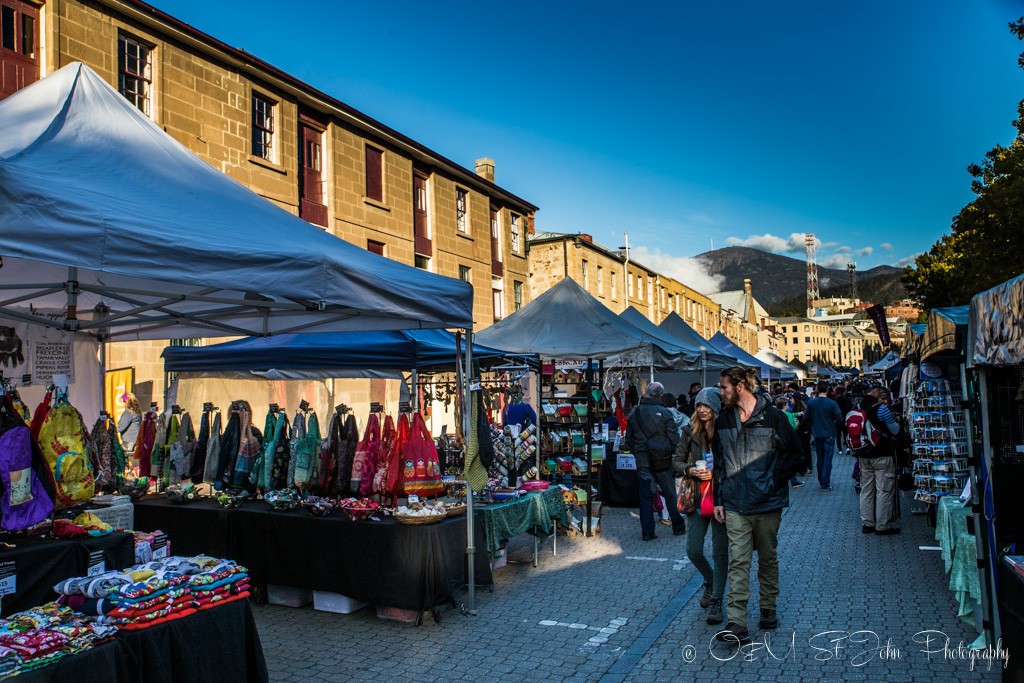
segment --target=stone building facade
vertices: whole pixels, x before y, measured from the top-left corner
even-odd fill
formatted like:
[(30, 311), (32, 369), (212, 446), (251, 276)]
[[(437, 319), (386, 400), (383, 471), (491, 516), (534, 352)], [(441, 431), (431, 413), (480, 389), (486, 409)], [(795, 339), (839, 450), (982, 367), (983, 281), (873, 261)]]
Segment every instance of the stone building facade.
[[(208, 163), (275, 204), (348, 241), (395, 260), (470, 282), (475, 287), (474, 324), (479, 330), (530, 301), (526, 240), (538, 208), (494, 183), (494, 161), (481, 158), (472, 171), (248, 53), (232, 47), (138, 0), (0, 0), (5, 31), (0, 46), (0, 99), (71, 62), (81, 61), (98, 73), (178, 141)], [(135, 366), (137, 380), (154, 379), (158, 394), (164, 386), (159, 342), (110, 344), (108, 368)], [(8, 16), (16, 30), (12, 42), (6, 39)]]

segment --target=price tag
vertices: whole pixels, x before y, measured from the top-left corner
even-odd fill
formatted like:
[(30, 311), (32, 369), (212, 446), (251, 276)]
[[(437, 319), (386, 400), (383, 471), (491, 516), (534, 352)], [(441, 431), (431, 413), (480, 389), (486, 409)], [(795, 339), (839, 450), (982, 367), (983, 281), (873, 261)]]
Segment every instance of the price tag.
[(14, 561), (0, 562), (0, 596), (2, 596), (16, 593), (17, 589), (17, 583), (16, 566)]
[(410, 494), (408, 497), (408, 504), (411, 505), (415, 503), (419, 503), (420, 501), (419, 496), (416, 494)]
[(52, 377), (52, 381), (53, 385), (62, 391), (66, 393), (68, 386), (68, 379), (66, 374), (53, 374)]
[(154, 538), (153, 547), (153, 559), (155, 560), (168, 558), (169, 554), (168, 542), (165, 534), (160, 534)]
[(601, 437), (603, 441), (607, 442), (609, 438), (609, 425), (606, 423), (602, 423), (601, 432)]
[(103, 550), (98, 550), (90, 552), (89, 566), (87, 572), (87, 576), (98, 576), (106, 571), (104, 558), (103, 557)]
[(470, 391), (480, 391), (482, 388), (482, 383), (479, 378), (475, 378), (470, 381)]

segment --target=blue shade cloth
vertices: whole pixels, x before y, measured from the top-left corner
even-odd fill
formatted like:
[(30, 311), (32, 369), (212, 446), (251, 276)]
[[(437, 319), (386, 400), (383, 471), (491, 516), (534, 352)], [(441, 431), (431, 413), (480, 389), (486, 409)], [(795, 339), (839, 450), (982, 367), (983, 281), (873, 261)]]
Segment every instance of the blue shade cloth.
[[(166, 347), (162, 354), (166, 372), (266, 371), (303, 369), (308, 370), (396, 370), (431, 369), (453, 365), (456, 354), (455, 334), (444, 330), (406, 330), (406, 331), (287, 334), (264, 338), (254, 337), (203, 347)], [(507, 355), (504, 351), (474, 344), (473, 357), (480, 360), (501, 359)]]
[(41, 290), (46, 294), (30, 300), (35, 307), (64, 309), (68, 300), (62, 284), (70, 278), (79, 283), (78, 312), (92, 311), (101, 302), (110, 310), (108, 329), (114, 339), (150, 339), (419, 328), (472, 328), (472, 285), (389, 260), (336, 237), (265, 199), (199, 158), (131, 104), (93, 70), (75, 62), (0, 101), (0, 252), (4, 258), (3, 280), (6, 285), (25, 285), (6, 290), (3, 298), (15, 300)]
[(740, 365), (747, 367), (754, 367), (759, 370), (761, 379), (781, 379), (781, 373), (779, 369), (763, 362), (746, 352), (740, 347), (727, 338), (724, 334), (718, 332), (711, 338), (711, 342), (724, 351), (738, 359)]

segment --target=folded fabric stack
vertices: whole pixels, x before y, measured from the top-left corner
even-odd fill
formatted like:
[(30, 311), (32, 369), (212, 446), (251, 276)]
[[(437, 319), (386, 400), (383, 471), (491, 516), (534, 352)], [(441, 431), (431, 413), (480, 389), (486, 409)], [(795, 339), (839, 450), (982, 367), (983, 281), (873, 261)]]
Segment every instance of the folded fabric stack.
[(115, 628), (94, 624), (88, 618), (76, 613), (68, 607), (51, 602), (43, 606), (12, 615), (5, 620), (0, 620), (0, 676), (4, 677), (21, 673), (45, 666), (66, 656), (87, 650), (97, 643), (111, 638), (116, 632)]
[(96, 623), (131, 630), (138, 630), (193, 614), (199, 609), (230, 599), (249, 597), (246, 569), (230, 561), (203, 556), (190, 558), (173, 557), (137, 565), (122, 571), (107, 572), (96, 576), (70, 579), (58, 584), (54, 589), (62, 595), (58, 602), (94, 618)]

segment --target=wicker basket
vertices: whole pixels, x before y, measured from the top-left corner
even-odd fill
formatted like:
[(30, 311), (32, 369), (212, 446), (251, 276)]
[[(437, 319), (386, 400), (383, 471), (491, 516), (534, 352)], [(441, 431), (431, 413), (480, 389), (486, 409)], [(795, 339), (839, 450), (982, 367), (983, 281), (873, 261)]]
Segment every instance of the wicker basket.
[(446, 515), (437, 514), (431, 515), (422, 515), (418, 516), (410, 515), (399, 515), (397, 514), (393, 517), (403, 524), (412, 525), (424, 525), (438, 522), (446, 518)]
[(446, 517), (454, 517), (459, 516), (465, 514), (467, 507), (465, 504), (457, 505), (446, 508)]

